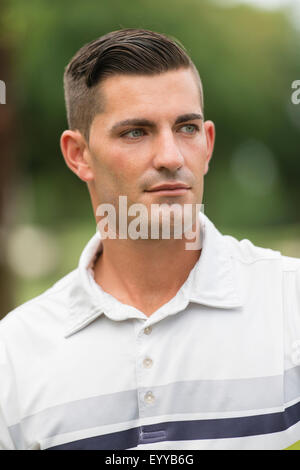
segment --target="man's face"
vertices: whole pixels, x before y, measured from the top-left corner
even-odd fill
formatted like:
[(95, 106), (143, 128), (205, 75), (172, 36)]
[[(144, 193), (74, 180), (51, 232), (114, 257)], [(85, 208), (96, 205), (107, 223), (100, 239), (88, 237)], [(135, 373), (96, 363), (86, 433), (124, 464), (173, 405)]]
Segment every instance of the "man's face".
[[(172, 203), (187, 204), (201, 204), (203, 193), (203, 176), (208, 172), (208, 164), (212, 154), (214, 138), (214, 124), (210, 121), (203, 122), (198, 84), (191, 69), (181, 69), (152, 76), (117, 75), (106, 79), (100, 85), (101, 93), (104, 100), (104, 111), (96, 115), (91, 125), (88, 151), (93, 177), (89, 184), (94, 206), (104, 203), (111, 203), (117, 210), (119, 195), (126, 196), (128, 207), (134, 203), (142, 203), (149, 210), (152, 204)], [(155, 186), (167, 183), (185, 183), (187, 189), (150, 191)]]

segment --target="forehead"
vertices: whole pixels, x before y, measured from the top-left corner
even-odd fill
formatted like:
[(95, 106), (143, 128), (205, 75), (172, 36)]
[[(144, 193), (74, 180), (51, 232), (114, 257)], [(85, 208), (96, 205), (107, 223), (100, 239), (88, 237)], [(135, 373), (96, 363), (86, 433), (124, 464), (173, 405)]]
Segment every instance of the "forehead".
[(104, 105), (103, 109), (102, 118), (108, 117), (127, 118), (134, 114), (134, 117), (149, 117), (149, 112), (152, 118), (162, 113), (175, 113), (179, 114), (201, 111), (199, 84), (192, 69), (187, 68), (162, 73), (151, 76), (147, 75), (117, 75), (107, 78), (99, 84), (100, 95)]

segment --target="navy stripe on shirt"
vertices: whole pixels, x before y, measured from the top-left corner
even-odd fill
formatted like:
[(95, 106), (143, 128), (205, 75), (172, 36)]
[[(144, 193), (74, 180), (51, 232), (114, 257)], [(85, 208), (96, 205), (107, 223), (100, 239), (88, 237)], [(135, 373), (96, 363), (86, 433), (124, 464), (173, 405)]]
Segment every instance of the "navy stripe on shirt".
[(274, 433), (282, 431), (296, 424), (300, 419), (300, 402), (288, 407), (285, 411), (251, 416), (230, 418), (181, 421), (166, 422), (138, 427), (127, 430), (78, 440), (51, 447), (45, 450), (123, 450), (133, 448), (143, 444), (167, 441), (179, 441), (209, 439), (235, 438), (240, 437)]

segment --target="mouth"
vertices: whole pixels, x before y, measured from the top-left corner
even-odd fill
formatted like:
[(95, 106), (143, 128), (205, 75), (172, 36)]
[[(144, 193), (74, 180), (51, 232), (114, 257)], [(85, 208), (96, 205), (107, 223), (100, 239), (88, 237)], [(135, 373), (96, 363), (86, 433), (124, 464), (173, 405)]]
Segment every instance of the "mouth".
[(163, 184), (155, 186), (146, 191), (146, 192), (158, 194), (162, 195), (166, 195), (177, 196), (186, 194), (191, 188), (191, 187), (185, 184), (181, 183), (165, 183), (167, 184)]
[(186, 194), (189, 190), (189, 188), (175, 188), (173, 189), (164, 189), (148, 191), (147, 192), (154, 194), (160, 195), (171, 196), (178, 196)]

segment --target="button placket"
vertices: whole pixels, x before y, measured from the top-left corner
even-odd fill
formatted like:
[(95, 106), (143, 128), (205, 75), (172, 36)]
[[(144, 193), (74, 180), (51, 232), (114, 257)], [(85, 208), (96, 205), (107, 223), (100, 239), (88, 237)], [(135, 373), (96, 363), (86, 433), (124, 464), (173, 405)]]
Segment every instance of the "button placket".
[(145, 402), (149, 404), (150, 404), (154, 403), (155, 399), (153, 392), (149, 391), (145, 393), (144, 398)]
[[(155, 415), (160, 402), (158, 389), (155, 386), (156, 382), (155, 377), (155, 368), (157, 357), (154, 352), (155, 348), (154, 346), (157, 338), (151, 336), (154, 334), (151, 326), (140, 329), (137, 335), (137, 351), (136, 362), (137, 372), (138, 402), (139, 416), (141, 420), (139, 427), (139, 444), (143, 445), (144, 444), (166, 440), (167, 436), (166, 431), (160, 427), (160, 429), (149, 430), (147, 423), (144, 419)], [(154, 356), (151, 355), (153, 351)]]
[(151, 337), (153, 333), (152, 326), (148, 326), (137, 331), (137, 354), (136, 358), (137, 378), (138, 406), (140, 418), (148, 416), (147, 409), (155, 404), (156, 399), (155, 394), (152, 388), (151, 378), (153, 373), (154, 361), (151, 355)]
[(152, 331), (152, 329), (151, 325), (147, 327), (145, 327), (143, 331), (145, 335), (150, 335)]
[(153, 364), (153, 362), (151, 358), (147, 357), (143, 360), (143, 366), (146, 368), (151, 368)]

